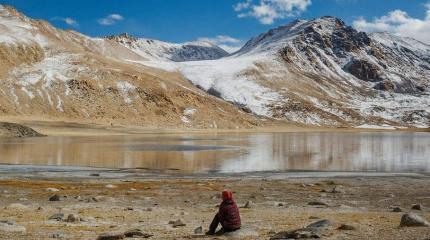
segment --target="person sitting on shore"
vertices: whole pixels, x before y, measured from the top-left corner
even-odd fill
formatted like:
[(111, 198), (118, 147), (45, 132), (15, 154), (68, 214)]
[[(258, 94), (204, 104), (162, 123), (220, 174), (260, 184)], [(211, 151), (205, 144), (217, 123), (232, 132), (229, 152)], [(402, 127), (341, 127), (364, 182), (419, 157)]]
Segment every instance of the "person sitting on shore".
[[(208, 235), (215, 235), (215, 234), (219, 235), (223, 234), (227, 232), (232, 232), (237, 230), (241, 228), (241, 220), (238, 207), (233, 199), (232, 192), (228, 190), (224, 190), (222, 193), (222, 202), (219, 208), (218, 212), (215, 216), (211, 224), (210, 223), (209, 231), (205, 233)], [(216, 230), (219, 224), (221, 224), (221, 228), (217, 233)]]

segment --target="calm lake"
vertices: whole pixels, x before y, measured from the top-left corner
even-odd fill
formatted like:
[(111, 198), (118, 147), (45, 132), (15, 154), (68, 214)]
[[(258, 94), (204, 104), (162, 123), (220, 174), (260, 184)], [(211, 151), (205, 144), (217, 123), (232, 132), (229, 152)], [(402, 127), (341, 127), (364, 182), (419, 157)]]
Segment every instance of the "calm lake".
[(320, 133), (254, 133), (206, 134), (150, 134), (122, 136), (74, 137), (53, 137), (18, 139), (0, 139), (0, 164), (97, 167), (110, 168), (138, 168), (154, 170), (170, 170), (182, 172), (242, 172), (265, 171), (361, 171), (384, 172), (415, 172), (426, 173), (430, 172), (430, 133), (410, 132), (364, 132), (356, 133), (340, 132), (332, 133), (322, 132)]

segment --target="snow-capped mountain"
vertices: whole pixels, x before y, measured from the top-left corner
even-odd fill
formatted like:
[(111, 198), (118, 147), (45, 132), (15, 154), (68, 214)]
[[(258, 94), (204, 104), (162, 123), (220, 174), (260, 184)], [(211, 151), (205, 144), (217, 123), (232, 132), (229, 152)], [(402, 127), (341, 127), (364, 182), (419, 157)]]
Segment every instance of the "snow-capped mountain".
[(107, 39), (115, 41), (126, 47), (149, 60), (157, 61), (164, 60), (164, 61), (169, 60), (176, 62), (219, 59), (228, 55), (226, 51), (219, 47), (207, 41), (200, 41), (188, 42), (181, 44), (170, 43), (151, 39), (137, 38), (131, 36), (126, 33), (115, 36), (108, 36)]
[(147, 39), (138, 39), (125, 34), (103, 38), (92, 38), (73, 31), (58, 30), (45, 21), (37, 21), (26, 17), (12, 8), (0, 5), (0, 59), (2, 63), (0, 70), (0, 112), (4, 116), (27, 116), (73, 120), (72, 119), (153, 126), (231, 127), (250, 126), (263, 123), (249, 113), (275, 119), (312, 125), (402, 127), (429, 127), (430, 119), (430, 46), (410, 38), (404, 38), (385, 33), (369, 34), (357, 31), (337, 18), (325, 17), (309, 21), (299, 20), (271, 30), (251, 39), (237, 52), (231, 55), (220, 48), (207, 42), (194, 42), (177, 44)]
[[(179, 74), (143, 66), (140, 62), (148, 61), (147, 56), (131, 49), (113, 40), (102, 38), (92, 38), (73, 31), (67, 31), (56, 29), (47, 22), (28, 18), (11, 7), (0, 5), (0, 61), (2, 65), (0, 69), (0, 117), (24, 117), (36, 119), (51, 119), (71, 121), (139, 125), (150, 127), (167, 127), (190, 126), (204, 128), (232, 128), (257, 125), (259, 124), (254, 116), (240, 111), (233, 105), (209, 95), (191, 84)], [(216, 52), (216, 48), (204, 45), (190, 44), (179, 47), (171, 46), (176, 49), (186, 49), (185, 54), (177, 50), (171, 52), (171, 59), (180, 58), (199, 59), (203, 57), (213, 57)], [(193, 56), (189, 46), (198, 47), (197, 54)], [(211, 53), (204, 53), (206, 47), (211, 49)], [(160, 49), (154, 48), (153, 54)]]
[(384, 126), (389, 125), (427, 126), (430, 122), (430, 46), (409, 38), (404, 38), (385, 33), (368, 34), (357, 31), (340, 20), (332, 17), (323, 17), (310, 21), (300, 20), (271, 30), (248, 41), (241, 50), (231, 56), (213, 61), (202, 61), (183, 64), (179, 67), (182, 73), (194, 84), (222, 98), (248, 108), (255, 113), (271, 117), (309, 124), (324, 125), (352, 125), (359, 126), (365, 124)]

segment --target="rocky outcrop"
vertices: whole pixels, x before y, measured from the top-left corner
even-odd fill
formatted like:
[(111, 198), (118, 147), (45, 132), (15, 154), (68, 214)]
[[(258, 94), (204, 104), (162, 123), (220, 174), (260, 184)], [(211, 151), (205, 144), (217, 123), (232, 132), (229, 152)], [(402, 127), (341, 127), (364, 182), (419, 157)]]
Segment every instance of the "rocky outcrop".
[(373, 64), (372, 64), (365, 60), (361, 60), (355, 59), (346, 65), (344, 69), (351, 74), (357, 78), (366, 81), (376, 82), (381, 81), (381, 78), (379, 74), (379, 70), (378, 67)]
[(4, 122), (0, 122), (0, 137), (16, 137), (20, 138), (25, 137), (40, 137), (45, 135), (41, 134), (29, 127), (24, 126), (19, 124), (13, 123)]

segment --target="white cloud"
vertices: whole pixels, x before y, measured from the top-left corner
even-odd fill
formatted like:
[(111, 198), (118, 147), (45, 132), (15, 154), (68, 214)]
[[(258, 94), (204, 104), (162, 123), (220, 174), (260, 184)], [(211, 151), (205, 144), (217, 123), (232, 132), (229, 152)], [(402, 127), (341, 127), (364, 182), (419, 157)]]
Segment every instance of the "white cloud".
[(98, 23), (101, 25), (105, 25), (106, 26), (115, 24), (118, 21), (120, 21), (124, 19), (120, 14), (111, 14), (104, 18), (98, 19)]
[(234, 10), (238, 13), (238, 18), (248, 17), (252, 17), (256, 18), (263, 24), (271, 24), (277, 19), (282, 19), (299, 15), (301, 13), (307, 9), (307, 7), (311, 5), (311, 0), (261, 0), (256, 4), (251, 0), (247, 0), (237, 4), (233, 6)]
[(384, 16), (375, 18), (371, 21), (367, 21), (365, 18), (361, 17), (353, 22), (353, 26), (357, 29), (361, 31), (370, 32), (390, 32), (400, 36), (411, 37), (426, 43), (430, 44), (430, 2), (424, 5), (426, 11), (426, 15), (424, 19), (414, 18), (410, 16), (405, 12), (401, 10), (395, 10), (390, 12)]
[(76, 27), (80, 25), (78, 23), (75, 19), (68, 17), (65, 18), (61, 17), (53, 17), (55, 18), (51, 18), (51, 20), (56, 21), (61, 21), (65, 23), (70, 26)]
[(199, 38), (198, 41), (206, 41), (216, 45), (222, 48), (226, 51), (230, 53), (232, 53), (240, 49), (243, 45), (243, 41), (239, 39), (234, 38), (229, 36), (221, 35), (219, 35), (213, 38)]

